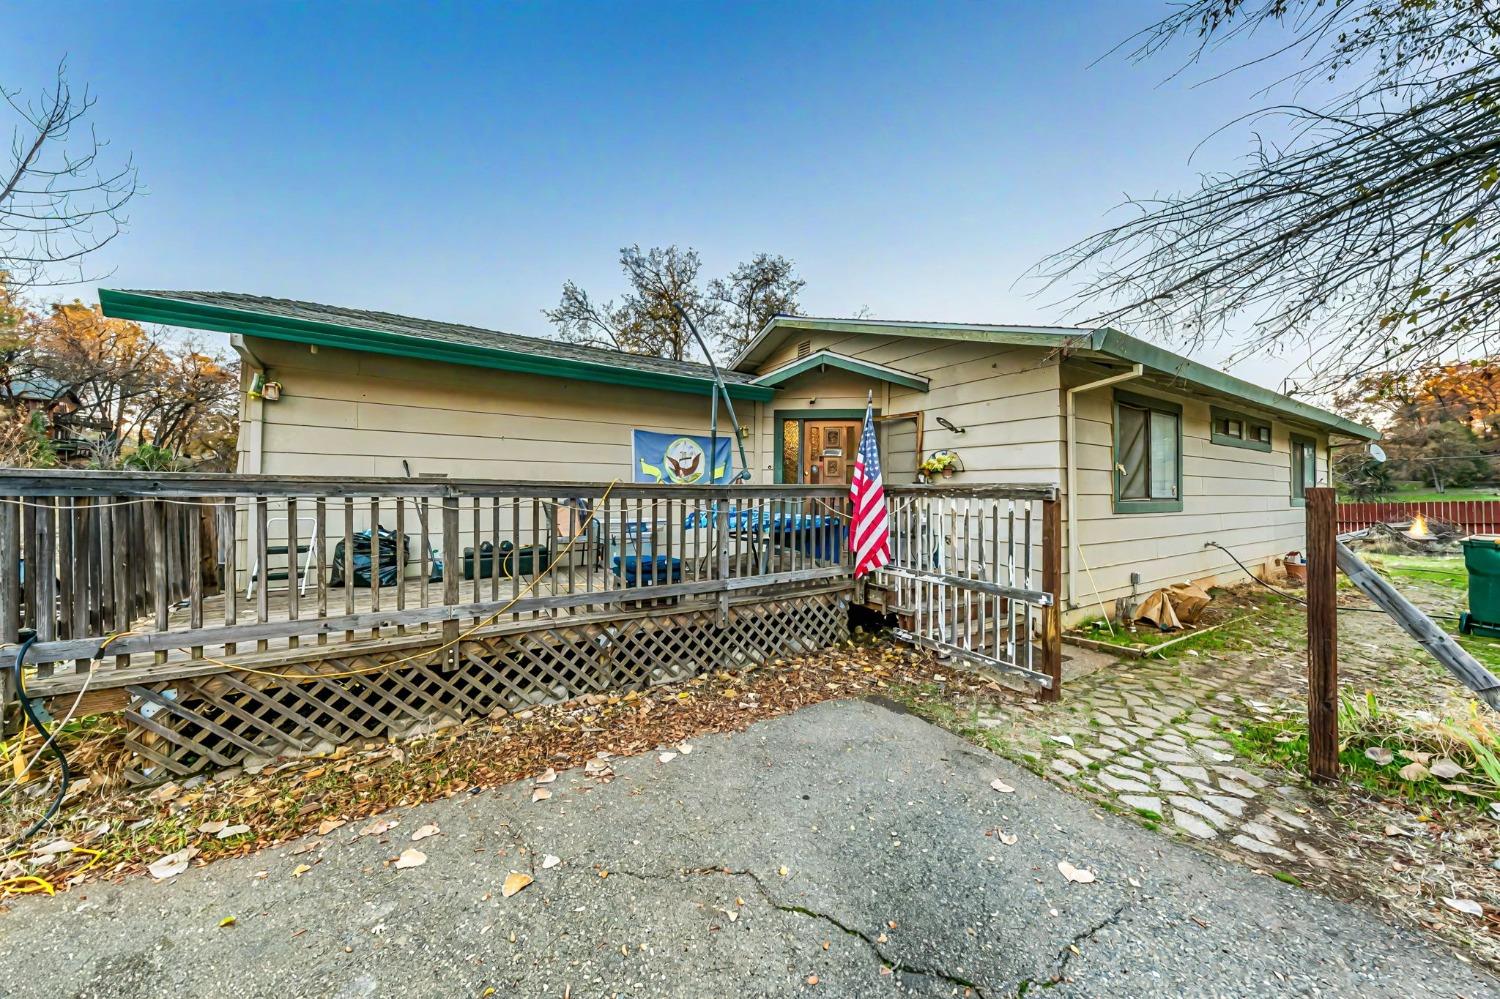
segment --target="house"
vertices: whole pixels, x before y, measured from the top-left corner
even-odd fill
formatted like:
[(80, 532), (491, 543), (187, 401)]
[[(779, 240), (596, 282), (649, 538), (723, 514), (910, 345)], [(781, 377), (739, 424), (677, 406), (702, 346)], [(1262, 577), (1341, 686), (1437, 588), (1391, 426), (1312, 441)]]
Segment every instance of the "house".
[[(923, 458), (938, 450), (958, 452), (956, 482), (1058, 483), (1064, 495), (1064, 617), (1073, 620), (1115, 612), (1115, 602), (1185, 578), (1208, 583), (1238, 579), (1236, 559), (1262, 575), (1303, 544), (1305, 488), (1327, 482), (1332, 449), (1375, 440), (1378, 432), (1113, 330), (777, 317), (722, 372), (740, 424), (752, 482), (846, 482), (866, 399), (874, 394), (887, 480), (912, 481)], [(443, 475), (538, 480), (604, 480), (634, 476), (633, 433), (706, 434), (715, 373), (705, 364), (640, 356), (440, 322), (240, 294), (100, 291), (105, 315), (230, 334), (244, 365), (238, 471), (276, 475)]]
[(111, 427), (82, 418), (78, 412), (83, 404), (73, 389), (53, 379), (41, 375), (10, 380), (7, 393), (0, 394), (0, 404), (12, 419), (33, 420), (40, 414), (43, 432), (59, 460), (65, 463), (84, 463), (93, 456), (95, 448), (106, 436)]

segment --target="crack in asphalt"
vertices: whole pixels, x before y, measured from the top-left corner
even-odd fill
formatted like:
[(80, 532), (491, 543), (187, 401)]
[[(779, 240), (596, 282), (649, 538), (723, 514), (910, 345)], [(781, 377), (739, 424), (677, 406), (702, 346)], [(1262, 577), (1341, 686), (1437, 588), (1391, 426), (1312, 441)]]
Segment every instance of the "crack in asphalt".
[(611, 869), (610, 874), (621, 874), (641, 880), (664, 880), (678, 875), (740, 877), (748, 880), (769, 906), (779, 911), (820, 920), (828, 923), (847, 935), (859, 939), (880, 962), (894, 972), (934, 978), (966, 989), (979, 999), (987, 999), (985, 989), (973, 981), (938, 969), (911, 965), (892, 957), (882, 950), (877, 939), (829, 914), (779, 901), (755, 871), (717, 866), (677, 869), (672, 875)]
[(1060, 950), (1058, 962), (1053, 977), (1054, 981), (1061, 980), (1070, 962), (1075, 955), (1080, 955), (1079, 945), (1090, 940), (1094, 936), (1106, 928), (1117, 924), (1131, 903), (1127, 900), (1123, 902), (1108, 916), (1095, 925), (1075, 934), (1070, 944)]
[(1020, 981), (1014, 994), (1017, 998), (1025, 996), (1033, 986), (1049, 987), (1061, 982), (1072, 959), (1076, 956), (1081, 956), (1079, 945), (1090, 940), (1101, 931), (1118, 923), (1133, 901), (1127, 899), (1115, 908), (1113, 912), (1097, 923), (1075, 934), (1069, 943), (1060, 949), (1057, 962), (1053, 972), (1045, 982), (1040, 982), (1034, 978), (1027, 978)]

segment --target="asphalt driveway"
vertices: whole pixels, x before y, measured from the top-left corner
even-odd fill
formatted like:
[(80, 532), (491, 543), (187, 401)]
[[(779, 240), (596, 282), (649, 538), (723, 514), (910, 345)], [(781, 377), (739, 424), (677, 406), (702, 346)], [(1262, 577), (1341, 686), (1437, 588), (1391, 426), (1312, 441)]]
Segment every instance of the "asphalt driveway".
[[(0, 995), (309, 997), (884, 996), (1013, 996), (1061, 978), (1049, 996), (1498, 995), (1500, 984), (1429, 942), (1385, 924), (1369, 913), (1213, 859), (1107, 814), (911, 716), (869, 701), (823, 703), (731, 735), (706, 738), (666, 761), (657, 753), (612, 762), (616, 778), (602, 784), (581, 769), (563, 773), (535, 803), (530, 782), (389, 813), (400, 821), (383, 836), (359, 835), (370, 823), (356, 822), (313, 840), (192, 870), (173, 881), (96, 885), (53, 899), (29, 899), (0, 917)], [(386, 862), (412, 847), (427, 855), (422, 865), (399, 870)], [(536, 881), (507, 899), (500, 888), (512, 870)], [(1058, 870), (1061, 861), (1095, 875), (1093, 883), (1071, 883)], [(429, 823), (442, 831), (412, 843), (412, 832)]]

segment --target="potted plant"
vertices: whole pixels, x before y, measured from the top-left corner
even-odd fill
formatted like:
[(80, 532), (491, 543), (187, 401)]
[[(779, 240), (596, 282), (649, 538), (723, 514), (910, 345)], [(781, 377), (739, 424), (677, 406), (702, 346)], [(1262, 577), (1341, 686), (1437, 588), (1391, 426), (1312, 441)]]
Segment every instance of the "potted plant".
[(926, 480), (930, 481), (937, 477), (950, 478), (957, 471), (963, 468), (957, 452), (949, 450), (941, 450), (935, 452), (922, 463), (919, 470)]

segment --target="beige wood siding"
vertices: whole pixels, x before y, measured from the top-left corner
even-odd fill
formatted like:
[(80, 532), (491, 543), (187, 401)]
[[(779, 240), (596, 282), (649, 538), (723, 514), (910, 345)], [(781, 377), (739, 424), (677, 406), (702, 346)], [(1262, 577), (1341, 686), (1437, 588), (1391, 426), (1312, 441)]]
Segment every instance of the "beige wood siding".
[[(1078, 395), (1078, 533), (1082, 555), (1076, 584), (1074, 605), (1066, 615), (1070, 622), (1097, 615), (1099, 601), (1113, 614), (1115, 598), (1131, 593), (1130, 574), (1140, 573), (1139, 593), (1184, 579), (1231, 583), (1245, 580), (1243, 573), (1224, 552), (1203, 546), (1211, 539), (1227, 546), (1250, 567), (1263, 571), (1271, 561), (1303, 546), (1304, 510), (1290, 501), (1290, 432), (1317, 440), (1319, 481), (1327, 482), (1327, 434), (1273, 420), (1273, 447), (1269, 453), (1211, 443), (1208, 399), (1154, 390), (1138, 382), (1122, 386), (1141, 395), (1155, 395), (1183, 405), (1183, 511), (1117, 515), (1112, 508), (1113, 389)], [(1062, 388), (1118, 372), (1078, 362), (1059, 366), (1046, 351), (924, 338), (818, 332), (791, 335), (759, 370), (763, 374), (796, 360), (800, 342), (810, 351), (827, 349), (930, 378), (930, 392), (922, 393), (836, 371), (810, 372), (785, 384), (774, 403), (766, 406), (760, 436), (773, 440), (772, 410), (861, 408), (871, 387), (882, 413), (922, 411), (925, 452), (951, 447), (961, 454), (966, 470), (957, 482), (1041, 481), (1066, 485)], [(885, 435), (891, 481), (909, 481), (912, 466), (900, 449), (913, 447), (914, 423), (894, 424)], [(958, 436), (936, 425), (940, 415), (966, 431)], [(1237, 408), (1232, 401), (1216, 400), (1223, 408)]]
[[(870, 389), (881, 414), (921, 412), (924, 452), (947, 448), (959, 451), (965, 469), (956, 482), (1057, 482), (1060, 453), (1059, 369), (1044, 350), (916, 338), (814, 333), (790, 338), (759, 371), (763, 374), (796, 360), (798, 343), (808, 342), (812, 351), (826, 349), (928, 378), (930, 390), (922, 392), (833, 369), (809, 372), (781, 385), (776, 400), (766, 406), (760, 435), (768, 442), (774, 440), (774, 410), (863, 409)], [(885, 435), (888, 481), (912, 482), (918, 457), (914, 454), (915, 423), (905, 421), (891, 426)], [(957, 435), (937, 425), (939, 415), (965, 431)], [(774, 456), (767, 454), (766, 470), (769, 477)]]
[[(496, 479), (605, 481), (632, 478), (632, 430), (707, 434), (710, 397), (626, 387), (328, 349), (313, 353), (305, 347), (252, 338), (248, 348), (267, 365), (268, 377), (284, 383), (283, 397), (278, 402), (245, 401), (240, 470), (266, 473), (405, 476), (404, 461), (412, 473)], [(756, 403), (739, 402), (740, 419), (753, 429)], [(753, 472), (757, 467), (754, 434), (746, 443)], [(720, 422), (727, 432), (729, 420), (721, 411)], [(251, 467), (258, 447), (259, 468)]]
[[(1327, 484), (1327, 436), (1272, 420), (1272, 450), (1265, 452), (1211, 442), (1210, 405), (1232, 408), (1234, 404), (1163, 391), (1136, 380), (1117, 387), (1134, 395), (1160, 398), (1182, 405), (1182, 512), (1115, 514), (1113, 500), (1113, 426), (1115, 389), (1110, 387), (1077, 394), (1077, 502), (1074, 514), (1081, 559), (1072, 602), (1074, 619), (1098, 615), (1100, 599), (1112, 613), (1114, 599), (1131, 593), (1131, 573), (1140, 573), (1139, 594), (1177, 581), (1212, 579), (1225, 583), (1246, 581), (1244, 574), (1224, 552), (1204, 545), (1211, 540), (1226, 546), (1246, 565), (1263, 572), (1273, 559), (1304, 548), (1304, 509), (1291, 502), (1289, 436), (1292, 432), (1318, 441), (1318, 482)], [(1110, 373), (1071, 363), (1063, 371), (1067, 384), (1080, 384)]]

